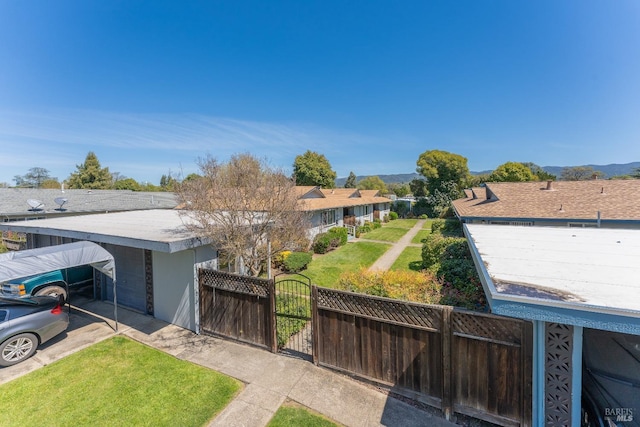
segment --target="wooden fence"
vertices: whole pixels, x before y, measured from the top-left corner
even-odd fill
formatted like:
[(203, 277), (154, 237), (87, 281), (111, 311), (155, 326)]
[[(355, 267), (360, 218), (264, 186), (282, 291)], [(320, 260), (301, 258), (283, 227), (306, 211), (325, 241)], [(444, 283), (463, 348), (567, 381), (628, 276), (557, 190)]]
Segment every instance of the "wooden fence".
[(266, 348), (275, 352), (276, 348), (274, 317), (275, 308), (274, 289), (273, 281), (210, 270), (199, 269), (200, 297), (200, 327), (202, 332), (225, 337)]
[[(457, 413), (507, 426), (531, 426), (532, 324), (522, 320), (457, 309), (447, 306), (418, 304), (312, 286), (313, 361), (317, 364), (384, 385), (396, 393), (440, 409), (447, 415)], [(273, 282), (213, 271), (200, 271), (201, 327), (203, 331), (244, 341), (276, 351), (275, 336), (275, 296)]]

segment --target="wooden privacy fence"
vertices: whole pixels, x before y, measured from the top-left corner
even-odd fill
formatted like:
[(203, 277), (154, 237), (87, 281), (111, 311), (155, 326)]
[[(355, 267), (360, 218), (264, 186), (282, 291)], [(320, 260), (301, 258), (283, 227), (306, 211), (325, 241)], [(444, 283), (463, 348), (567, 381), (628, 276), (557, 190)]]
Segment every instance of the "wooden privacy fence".
[(276, 347), (274, 318), (275, 304), (273, 281), (211, 270), (199, 269), (199, 275), (200, 327), (202, 332), (226, 337), (262, 347), (275, 351)]
[[(448, 306), (420, 304), (329, 289), (312, 286), (312, 342), (314, 363), (351, 374), (389, 387), (393, 392), (441, 409), (447, 416), (455, 412), (506, 426), (531, 426), (532, 324), (522, 320), (458, 309)], [(200, 270), (201, 329), (205, 332), (237, 339), (277, 351), (275, 324), (275, 294), (273, 281), (234, 275), (216, 271)]]
[(456, 309), (449, 306), (419, 304), (322, 288), (314, 288), (314, 321), (316, 345), (315, 360), (318, 364), (351, 373), (389, 386), (394, 392), (439, 408), (446, 414), (456, 412), (502, 425), (515, 426), (531, 425), (532, 323), (522, 320)]

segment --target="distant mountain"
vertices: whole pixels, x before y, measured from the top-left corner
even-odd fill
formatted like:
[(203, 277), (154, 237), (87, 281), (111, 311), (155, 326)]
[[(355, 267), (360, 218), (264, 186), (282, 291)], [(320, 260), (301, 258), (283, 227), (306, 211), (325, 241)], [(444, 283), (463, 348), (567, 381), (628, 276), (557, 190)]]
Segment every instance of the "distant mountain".
[[(593, 164), (585, 165), (580, 166), (592, 167), (595, 171), (599, 171), (605, 174), (605, 178), (623, 175), (627, 175), (631, 174), (634, 169), (640, 167), (640, 162), (631, 162), (633, 163), (621, 164), (595, 165)], [(566, 167), (562, 166), (544, 166), (543, 169), (548, 172), (557, 176), (560, 177), (562, 170)]]
[[(605, 174), (605, 178), (609, 178), (614, 176), (627, 175), (631, 174), (633, 170), (640, 167), (640, 162), (632, 162), (627, 164), (589, 165), (579, 165), (582, 166), (592, 167), (595, 171), (599, 171)], [(396, 174), (378, 175), (386, 184), (399, 183), (408, 183), (414, 179), (421, 178), (421, 175), (414, 173)], [(555, 175), (559, 178), (562, 172), (565, 167), (575, 167), (573, 166), (543, 166), (542, 169), (550, 173)], [(344, 187), (347, 177), (336, 179), (336, 187)], [(471, 175), (490, 174), (492, 170), (484, 171), (471, 171)], [(357, 182), (369, 176), (357, 176)]]

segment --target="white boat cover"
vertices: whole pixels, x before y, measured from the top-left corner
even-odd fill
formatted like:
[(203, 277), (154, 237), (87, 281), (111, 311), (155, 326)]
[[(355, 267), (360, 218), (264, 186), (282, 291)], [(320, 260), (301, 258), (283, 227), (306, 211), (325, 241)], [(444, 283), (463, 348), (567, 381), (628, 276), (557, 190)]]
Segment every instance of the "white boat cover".
[(15, 279), (44, 273), (60, 269), (85, 265), (90, 265), (115, 280), (115, 264), (113, 256), (103, 248), (97, 244), (85, 241), (81, 241), (72, 243), (20, 251), (11, 251), (0, 255), (0, 283)]

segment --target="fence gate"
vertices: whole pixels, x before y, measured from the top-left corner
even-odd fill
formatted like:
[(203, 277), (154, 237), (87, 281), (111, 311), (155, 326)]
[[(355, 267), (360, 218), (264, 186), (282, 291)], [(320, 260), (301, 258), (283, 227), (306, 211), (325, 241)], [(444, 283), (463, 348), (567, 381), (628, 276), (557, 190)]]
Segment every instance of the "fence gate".
[(313, 359), (313, 348), (311, 312), (312, 308), (311, 283), (309, 278), (300, 274), (290, 275), (275, 275), (275, 310), (277, 343), (278, 351), (287, 354), (305, 359)]

